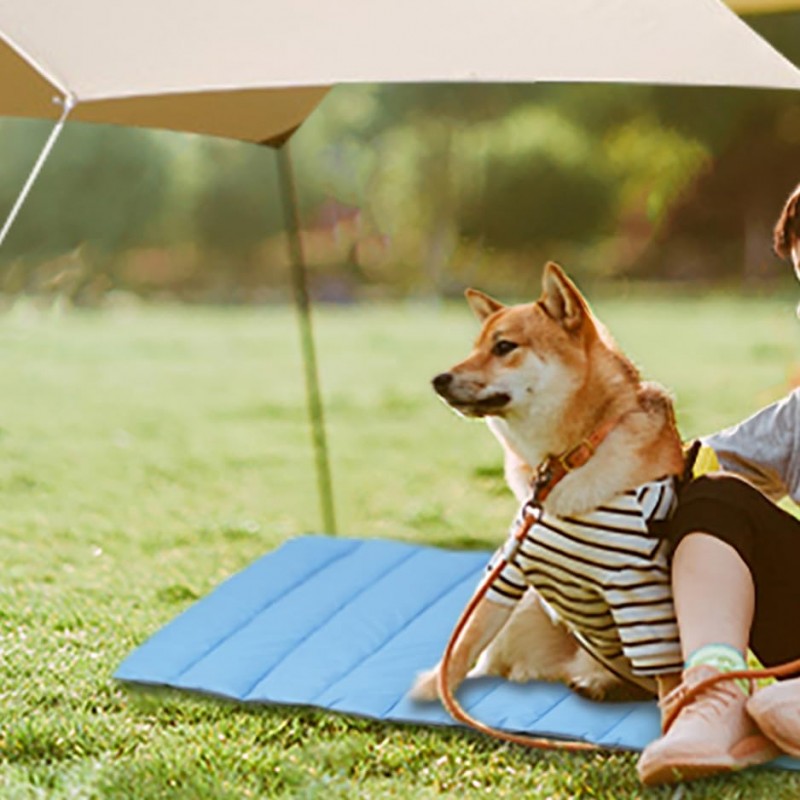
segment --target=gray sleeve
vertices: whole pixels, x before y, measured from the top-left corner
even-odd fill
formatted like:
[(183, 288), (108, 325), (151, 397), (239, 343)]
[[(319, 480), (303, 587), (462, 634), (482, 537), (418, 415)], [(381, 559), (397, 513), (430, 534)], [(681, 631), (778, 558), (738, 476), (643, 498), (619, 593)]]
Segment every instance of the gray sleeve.
[(744, 477), (773, 499), (779, 499), (789, 494), (795, 502), (800, 503), (800, 390), (795, 390), (783, 399), (762, 409), (737, 425), (703, 438), (703, 442), (714, 450), (722, 467)]

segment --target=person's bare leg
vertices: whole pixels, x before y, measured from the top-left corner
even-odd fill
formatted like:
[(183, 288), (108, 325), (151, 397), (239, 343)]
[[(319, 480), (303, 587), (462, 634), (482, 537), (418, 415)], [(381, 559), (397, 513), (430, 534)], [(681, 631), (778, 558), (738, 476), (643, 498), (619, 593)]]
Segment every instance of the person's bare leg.
[(734, 548), (709, 534), (695, 533), (685, 537), (675, 550), (672, 563), (672, 583), (675, 607), (684, 659), (688, 661), (700, 648), (713, 644), (724, 644), (735, 649), (744, 656), (747, 650), (754, 609), (754, 584), (749, 569)]
[[(754, 613), (754, 585), (749, 569), (733, 547), (708, 534), (694, 533), (682, 539), (673, 556), (671, 582), (686, 668), (683, 675), (683, 686), (691, 686), (715, 674), (743, 667)], [(683, 708), (665, 735), (645, 748), (638, 765), (639, 776), (646, 785), (692, 779), (760, 763), (774, 758), (778, 751), (757, 729), (746, 712), (747, 690), (733, 681), (723, 681), (705, 690)], [(683, 687), (677, 687), (674, 699), (679, 697)], [(671, 704), (669, 696), (664, 705)]]

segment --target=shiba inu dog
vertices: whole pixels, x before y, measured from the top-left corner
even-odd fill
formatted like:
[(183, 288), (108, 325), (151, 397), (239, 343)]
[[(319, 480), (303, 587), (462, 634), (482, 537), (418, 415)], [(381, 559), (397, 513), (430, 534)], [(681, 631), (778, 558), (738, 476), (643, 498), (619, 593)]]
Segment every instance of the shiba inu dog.
[[(682, 474), (684, 461), (670, 398), (659, 385), (642, 381), (634, 364), (622, 354), (574, 284), (555, 263), (544, 269), (542, 295), (536, 303), (507, 307), (477, 290), (466, 290), (467, 301), (483, 325), (470, 356), (433, 379), (433, 387), (446, 403), (465, 417), (484, 417), (504, 449), (506, 480), (521, 503), (530, 498), (534, 469), (552, 454), (569, 454), (602, 426), (605, 434), (586, 462), (567, 472), (542, 503), (546, 520), (569, 546), (592, 548), (607, 560), (600, 566), (622, 576), (630, 558), (660, 577), (659, 595), (645, 604), (662, 603), (671, 610), (668, 568), (663, 563), (650, 565), (645, 556), (658, 548), (658, 538), (649, 538), (639, 518), (637, 533), (628, 538), (612, 526), (587, 524), (600, 513), (624, 520), (636, 517), (643, 494), (636, 487)], [(498, 674), (520, 682), (535, 679), (564, 681), (583, 694), (597, 699), (618, 694), (631, 675), (613, 668), (621, 659), (601, 654), (610, 652), (609, 626), (627, 627), (620, 639), (627, 654), (637, 647), (652, 647), (653, 630), (677, 647), (677, 627), (651, 628), (647, 638), (633, 639), (640, 620), (624, 621), (625, 609), (634, 604), (611, 598), (610, 624), (583, 632), (600, 644), (587, 650), (580, 629), (583, 620), (600, 617), (609, 610), (593, 604), (607, 584), (592, 576), (587, 590), (570, 570), (571, 557), (585, 570), (593, 560), (578, 554), (545, 553), (544, 561), (558, 562), (552, 575), (541, 577), (535, 547), (552, 547), (532, 540), (529, 558), (506, 584), (523, 596), (512, 608), (484, 597), (455, 647), (449, 677), (453, 690), (473, 669), (472, 674)], [(436, 699), (438, 666), (418, 676), (411, 693), (417, 700)], [(551, 598), (562, 601), (569, 617), (570, 595), (583, 606), (576, 625), (553, 612)], [(645, 694), (668, 689), (675, 681), (634, 680)], [(594, 531), (615, 537), (611, 544), (594, 543)], [(638, 549), (617, 544), (636, 540)], [(621, 498), (630, 506), (614, 509)]]

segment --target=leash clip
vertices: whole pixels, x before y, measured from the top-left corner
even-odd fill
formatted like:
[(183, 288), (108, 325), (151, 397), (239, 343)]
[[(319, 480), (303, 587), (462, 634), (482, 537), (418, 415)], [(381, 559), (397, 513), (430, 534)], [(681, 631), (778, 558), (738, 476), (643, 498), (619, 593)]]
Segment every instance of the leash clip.
[(502, 557), (505, 562), (510, 564), (514, 560), (521, 547), (522, 541), (512, 534), (508, 537), (502, 548)]
[(538, 505), (541, 501), (540, 499), (542, 494), (550, 485), (553, 481), (554, 477), (553, 466), (553, 457), (548, 457), (538, 465), (532, 485), (532, 502)]
[(508, 563), (512, 562), (521, 548), (522, 543), (531, 527), (539, 521), (543, 513), (543, 509), (540, 503), (534, 498), (524, 505), (521, 516), (518, 523), (508, 537), (502, 549), (502, 557)]

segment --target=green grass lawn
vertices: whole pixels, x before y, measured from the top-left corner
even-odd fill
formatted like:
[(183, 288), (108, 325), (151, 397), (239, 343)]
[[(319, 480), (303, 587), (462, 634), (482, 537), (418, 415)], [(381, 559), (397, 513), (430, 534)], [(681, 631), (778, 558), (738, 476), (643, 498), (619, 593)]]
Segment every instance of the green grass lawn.
[[(131, 691), (110, 679), (119, 662), (137, 645), (218, 583), (292, 535), (320, 529), (294, 316), (285, 308), (207, 310), (170, 307), (53, 315), (19, 302), (0, 322), (0, 798), (476, 797), (586, 798), (795, 798), (800, 796), (800, 775), (767, 770), (675, 789), (641, 792), (631, 755), (546, 753), (511, 747), (462, 732), (375, 723), (305, 710), (244, 707), (171, 693)], [(465, 305), (439, 308), (400, 305), (321, 309), (316, 316), (340, 529), (348, 535), (393, 538), (448, 546), (491, 547), (502, 538), (515, 507), (502, 482), (498, 448), (482, 425), (458, 419), (437, 402), (427, 383), (432, 375), (464, 356), (477, 328)], [(654, 293), (601, 298), (596, 309), (648, 377), (660, 379), (675, 391), (682, 426), (687, 437), (730, 423), (785, 392), (796, 363), (798, 327), (791, 298), (678, 298)]]

